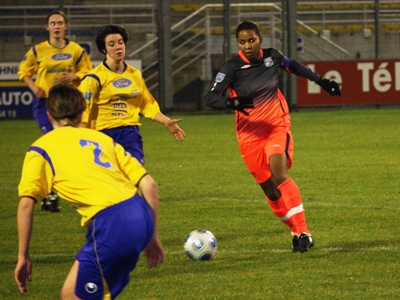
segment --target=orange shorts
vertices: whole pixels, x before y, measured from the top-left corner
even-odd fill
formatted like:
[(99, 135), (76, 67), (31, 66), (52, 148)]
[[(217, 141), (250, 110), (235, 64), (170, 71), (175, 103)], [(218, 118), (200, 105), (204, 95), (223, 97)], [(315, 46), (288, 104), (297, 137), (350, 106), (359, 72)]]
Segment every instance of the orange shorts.
[(288, 161), (288, 168), (290, 168), (292, 164), (293, 152), (293, 140), (291, 132), (284, 126), (281, 127), (276, 127), (265, 136), (265, 138), (252, 142), (239, 142), (239, 147), (242, 157), (250, 172), (258, 183), (264, 182), (270, 178), (271, 174), (269, 164), (270, 155), (286, 153)]

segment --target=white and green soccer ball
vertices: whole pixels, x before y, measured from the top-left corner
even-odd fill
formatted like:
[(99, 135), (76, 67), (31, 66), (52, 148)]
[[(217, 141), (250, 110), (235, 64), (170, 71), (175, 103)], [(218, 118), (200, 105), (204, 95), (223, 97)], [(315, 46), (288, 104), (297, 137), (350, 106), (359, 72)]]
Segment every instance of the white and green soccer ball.
[(193, 260), (200, 261), (206, 261), (212, 259), (216, 255), (218, 246), (217, 240), (213, 234), (213, 233), (207, 230), (200, 229), (193, 231), (185, 238), (184, 249), (188, 257)]

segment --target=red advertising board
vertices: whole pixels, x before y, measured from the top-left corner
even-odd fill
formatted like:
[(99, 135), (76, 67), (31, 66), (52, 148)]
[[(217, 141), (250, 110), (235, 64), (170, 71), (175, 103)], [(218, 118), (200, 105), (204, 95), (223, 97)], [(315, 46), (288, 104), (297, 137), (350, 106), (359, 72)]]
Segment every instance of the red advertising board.
[(387, 104), (400, 103), (400, 60), (377, 60), (363, 61), (318, 62), (308, 62), (304, 64), (323, 77), (334, 80), (340, 85), (342, 97), (332, 97), (320, 87), (314, 83), (301, 77), (297, 77), (298, 106), (325, 106), (340, 105), (363, 104)]

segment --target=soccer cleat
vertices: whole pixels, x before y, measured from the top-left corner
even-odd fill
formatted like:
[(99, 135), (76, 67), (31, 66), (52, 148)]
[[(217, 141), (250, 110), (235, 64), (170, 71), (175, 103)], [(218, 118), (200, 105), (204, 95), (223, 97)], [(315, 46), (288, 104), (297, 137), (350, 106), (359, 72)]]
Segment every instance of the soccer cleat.
[(298, 252), (300, 251), (299, 246), (299, 236), (297, 234), (293, 233), (292, 234), (292, 251), (294, 252)]
[(41, 210), (43, 211), (58, 212), (61, 210), (61, 207), (59, 206), (58, 197), (56, 194), (49, 194), (46, 198), (42, 200), (41, 206)]
[(314, 240), (311, 234), (302, 232), (298, 237), (298, 252), (302, 253), (305, 252), (309, 251), (314, 245)]

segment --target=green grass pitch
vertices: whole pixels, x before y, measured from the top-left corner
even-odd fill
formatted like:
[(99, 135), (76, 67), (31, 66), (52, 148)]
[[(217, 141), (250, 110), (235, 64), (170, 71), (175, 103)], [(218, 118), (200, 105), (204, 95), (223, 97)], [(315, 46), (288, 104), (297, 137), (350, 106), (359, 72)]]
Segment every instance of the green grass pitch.
[[(309, 228), (316, 239), (315, 249), (305, 254), (292, 253), (289, 230), (272, 213), (261, 190), (246, 169), (238, 150), (234, 129), (234, 115), (230, 113), (203, 115), (175, 115), (184, 119), (180, 124), (187, 134), (185, 142), (177, 142), (161, 124), (142, 118), (146, 168), (158, 183), (160, 195), (160, 236), (167, 254), (167, 262), (156, 269), (148, 270), (144, 256), (131, 276), (131, 282), (117, 299), (319, 299), (400, 299), (400, 233), (400, 121), (398, 108), (370, 109), (315, 111), (302, 111), (291, 114), (295, 149), (294, 162), (290, 174), (299, 187), (302, 194)], [(33, 280), (28, 286), (28, 293), (23, 296), (18, 291), (13, 274), (17, 256), (16, 210), (18, 203), (17, 190), (24, 154), (29, 146), (41, 134), (33, 120), (1, 120), (0, 126), (0, 300), (29, 299), (58, 299), (58, 294), (76, 253), (84, 241), (85, 229), (80, 227), (78, 214), (65, 202), (61, 201), (62, 211), (58, 213), (41, 212), (37, 204), (31, 247), (31, 257), (33, 264)], [(184, 237), (197, 227), (212, 231), (218, 239), (219, 251), (213, 260), (206, 262), (191, 261), (183, 251)]]

